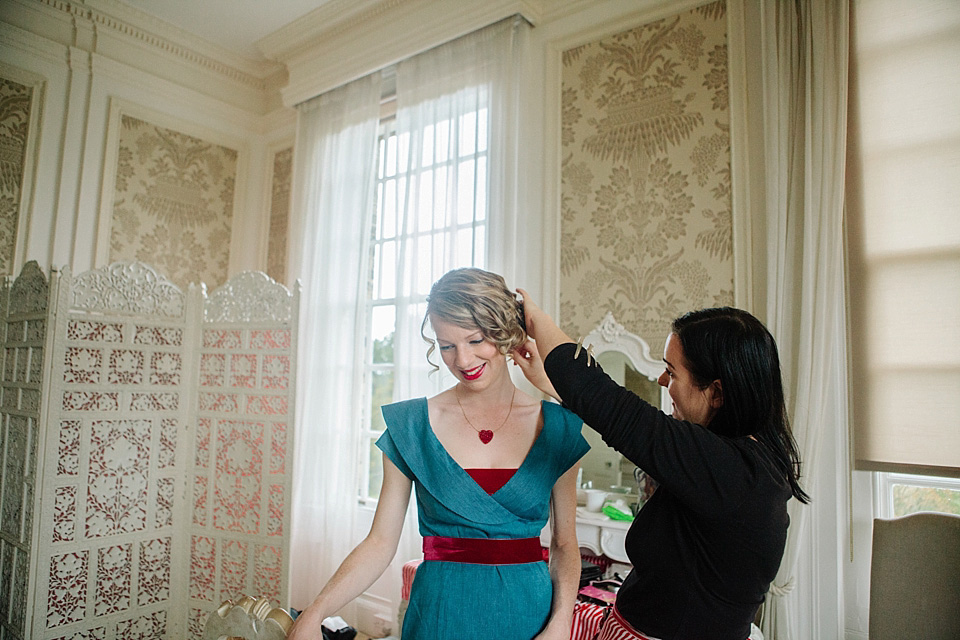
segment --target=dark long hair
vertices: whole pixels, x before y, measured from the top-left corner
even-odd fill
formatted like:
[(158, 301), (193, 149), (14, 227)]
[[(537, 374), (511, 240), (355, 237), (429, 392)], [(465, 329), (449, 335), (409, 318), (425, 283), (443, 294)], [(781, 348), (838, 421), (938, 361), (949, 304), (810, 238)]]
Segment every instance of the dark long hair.
[(673, 321), (672, 331), (680, 341), (688, 368), (697, 384), (703, 389), (715, 380), (720, 380), (724, 402), (711, 420), (708, 429), (720, 435), (731, 437), (753, 436), (771, 451), (775, 462), (789, 481), (793, 496), (805, 504), (811, 500), (799, 484), (801, 462), (797, 446), (792, 434), (786, 409), (778, 350), (773, 337), (764, 325), (749, 312), (729, 307), (720, 307), (689, 312)]

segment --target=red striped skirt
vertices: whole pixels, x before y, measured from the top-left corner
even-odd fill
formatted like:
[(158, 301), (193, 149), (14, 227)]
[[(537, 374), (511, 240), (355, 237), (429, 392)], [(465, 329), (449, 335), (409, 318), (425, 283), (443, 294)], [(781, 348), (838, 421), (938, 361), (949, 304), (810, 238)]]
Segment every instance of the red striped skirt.
[[(629, 640), (633, 639), (648, 640), (658, 640), (650, 636), (647, 636), (633, 629), (617, 610), (615, 605), (600, 605), (578, 601), (575, 605), (571, 635), (571, 640)], [(756, 639), (763, 640), (763, 635), (756, 626), (751, 625), (751, 634), (748, 640)]]
[(578, 602), (575, 605), (571, 635), (571, 640), (629, 640), (633, 639), (648, 640), (658, 640), (634, 630), (621, 615), (614, 605), (598, 605), (590, 603)]

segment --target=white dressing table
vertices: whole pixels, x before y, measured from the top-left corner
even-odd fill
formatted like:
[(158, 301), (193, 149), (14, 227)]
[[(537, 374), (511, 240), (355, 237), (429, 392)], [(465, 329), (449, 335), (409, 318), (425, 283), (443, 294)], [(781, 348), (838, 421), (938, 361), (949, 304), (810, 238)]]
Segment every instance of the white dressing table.
[[(577, 507), (576, 524), (578, 543), (581, 548), (589, 549), (593, 554), (605, 556), (616, 562), (630, 564), (625, 548), (625, 537), (631, 522), (614, 520), (601, 513), (588, 512), (584, 507)], [(542, 546), (549, 547), (551, 538), (550, 523), (541, 532), (540, 538)]]
[[(657, 379), (664, 369), (663, 361), (651, 357), (649, 346), (643, 338), (628, 331), (614, 319), (612, 313), (607, 312), (600, 324), (583, 339), (583, 347), (592, 347), (592, 352), (607, 374), (651, 403), (667, 409), (672, 405), (666, 389), (658, 386)], [(576, 525), (579, 546), (597, 555), (605, 556), (618, 563), (631, 564), (625, 550), (625, 537), (631, 522), (612, 519), (600, 512), (589, 512), (582, 506), (577, 506)], [(632, 472), (627, 472), (623, 467), (634, 467), (618, 453), (603, 443), (599, 435), (586, 425), (582, 432), (591, 445), (591, 450), (581, 461), (584, 479), (591, 479), (595, 487), (603, 488), (609, 485), (624, 485), (633, 482)], [(550, 543), (549, 523), (540, 536), (545, 547)], [(611, 492), (610, 498), (621, 497)]]

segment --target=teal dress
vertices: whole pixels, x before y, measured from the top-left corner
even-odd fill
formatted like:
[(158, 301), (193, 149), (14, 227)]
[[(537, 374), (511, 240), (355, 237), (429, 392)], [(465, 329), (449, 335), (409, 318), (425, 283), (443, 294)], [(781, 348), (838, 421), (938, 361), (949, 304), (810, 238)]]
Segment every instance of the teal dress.
[[(490, 496), (447, 452), (430, 428), (426, 398), (418, 398), (381, 407), (387, 428), (376, 445), (415, 484), (420, 535), (462, 538), (516, 539), (538, 537), (548, 519), (550, 494), (555, 481), (590, 449), (581, 432), (582, 420), (557, 404), (542, 402), (543, 428), (519, 469), (504, 486)], [(402, 636), (411, 640), (464, 640), (500, 637), (522, 640), (532, 638), (544, 628), (551, 610), (552, 585), (546, 563), (487, 565), (429, 560), (418, 567), (403, 622)]]

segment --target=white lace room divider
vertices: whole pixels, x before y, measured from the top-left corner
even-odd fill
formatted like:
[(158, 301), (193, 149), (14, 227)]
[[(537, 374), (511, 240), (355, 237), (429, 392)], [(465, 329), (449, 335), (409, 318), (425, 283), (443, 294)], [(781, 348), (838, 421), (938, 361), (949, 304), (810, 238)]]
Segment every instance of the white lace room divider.
[(37, 462), (38, 440), (41, 435), (41, 390), (44, 379), (44, 349), (47, 331), (48, 282), (35, 262), (26, 265), (20, 277), (11, 285), (7, 280), (0, 292), (0, 335), (3, 339), (2, 398), (0, 402), (0, 458), (2, 473), (0, 477), (0, 620), (0, 638), (21, 640), (31, 636), (26, 632), (29, 609), (28, 589), (31, 585), (32, 549), (36, 547), (34, 507), (37, 490)]
[[(240, 274), (207, 297), (202, 287), (191, 287), (186, 294), (145, 264), (118, 263), (71, 278), (69, 271), (51, 275), (48, 307), (41, 302), (47, 284), (36, 264), (27, 265), (4, 297), (6, 313), (2, 404), (5, 448), (0, 562), (4, 585), (3, 638), (129, 640), (200, 638), (207, 617), (223, 600), (258, 594), (284, 605), (287, 599), (289, 506), (291, 487), (297, 294), (254, 271)], [(21, 521), (18, 539), (11, 523)]]

